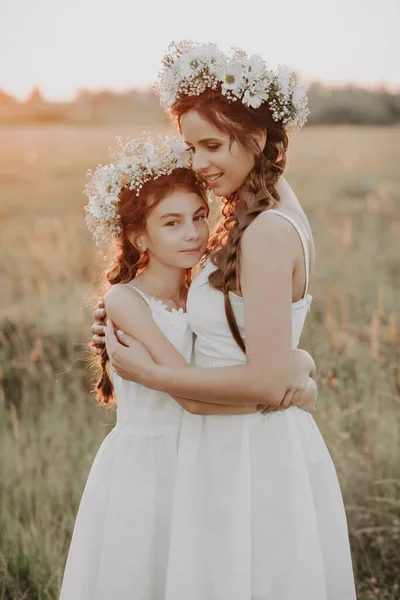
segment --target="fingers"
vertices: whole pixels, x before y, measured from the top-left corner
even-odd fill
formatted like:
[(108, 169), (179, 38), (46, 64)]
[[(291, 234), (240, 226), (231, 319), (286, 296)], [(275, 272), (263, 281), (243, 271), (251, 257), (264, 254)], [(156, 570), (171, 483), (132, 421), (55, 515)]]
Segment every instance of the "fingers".
[(104, 331), (104, 327), (103, 325), (93, 324), (91, 330), (95, 337), (96, 336), (103, 337), (105, 332)]
[(289, 407), (292, 401), (293, 396), (295, 392), (295, 389), (290, 388), (286, 393), (280, 405), (280, 408), (285, 409)]
[(274, 411), (276, 407), (268, 405), (258, 405), (256, 410), (262, 414), (269, 413)]
[(311, 414), (315, 414), (316, 412), (316, 406), (311, 403), (307, 405), (304, 408), (305, 411), (310, 413)]
[(115, 354), (115, 349), (118, 343), (114, 330), (112, 322), (108, 319), (105, 329), (105, 341), (108, 354), (111, 360)]
[(294, 395), (293, 393), (291, 404), (294, 405), (298, 405), (299, 401), (300, 402), (302, 391), (298, 390), (295, 390)]
[(117, 330), (116, 333), (117, 338), (122, 345), (126, 347), (129, 347), (128, 338), (128, 336), (121, 330)]
[(99, 324), (104, 324), (104, 320), (106, 316), (106, 312), (105, 309), (98, 309), (93, 312), (94, 320)]

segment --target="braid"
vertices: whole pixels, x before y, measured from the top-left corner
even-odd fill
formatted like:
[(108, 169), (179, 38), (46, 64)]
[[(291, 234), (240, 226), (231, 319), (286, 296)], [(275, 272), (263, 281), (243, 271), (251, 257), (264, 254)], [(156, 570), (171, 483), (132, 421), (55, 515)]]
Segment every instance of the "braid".
[[(147, 251), (141, 254), (130, 239), (132, 233), (140, 234), (146, 230), (146, 219), (155, 206), (165, 198), (167, 194), (178, 190), (199, 195), (208, 214), (209, 209), (205, 189), (200, 185), (194, 172), (186, 168), (180, 168), (168, 175), (163, 175), (147, 182), (142, 188), (139, 196), (128, 187), (123, 188), (119, 194), (118, 215), (120, 219), (121, 233), (113, 248), (116, 257), (113, 263), (104, 276), (105, 282), (103, 293), (112, 285), (128, 283), (147, 268), (149, 263), (149, 257)], [(114, 389), (109, 370), (109, 358), (105, 347), (100, 356), (96, 356), (93, 360), (98, 376), (95, 392), (96, 399), (102, 404), (110, 404), (115, 398)], [(185, 275), (181, 293), (186, 294), (191, 281), (191, 269), (187, 269)]]
[[(240, 244), (243, 233), (259, 214), (268, 209), (278, 205), (280, 200), (276, 185), (285, 168), (288, 141), (287, 136), (283, 128), (279, 126), (268, 129), (268, 137), (264, 150), (256, 160), (254, 166), (241, 190), (229, 197), (223, 199), (222, 220), (217, 228), (209, 247), (212, 261), (218, 268), (209, 275), (210, 286), (223, 291), (226, 316), (233, 338), (244, 353), (246, 348), (236, 320), (229, 295), (229, 291), (240, 290)], [(219, 245), (219, 250), (215, 251)]]
[[(127, 283), (135, 278), (136, 274), (146, 268), (148, 261), (147, 253), (141, 255), (137, 249), (132, 245), (125, 235), (121, 240), (119, 253), (114, 263), (106, 274), (106, 278), (109, 284), (114, 285), (120, 283)], [(114, 389), (109, 369), (109, 358), (105, 345), (99, 357), (98, 356), (97, 365), (99, 374), (97, 383), (95, 389), (96, 399), (101, 404), (109, 404), (115, 400)]]

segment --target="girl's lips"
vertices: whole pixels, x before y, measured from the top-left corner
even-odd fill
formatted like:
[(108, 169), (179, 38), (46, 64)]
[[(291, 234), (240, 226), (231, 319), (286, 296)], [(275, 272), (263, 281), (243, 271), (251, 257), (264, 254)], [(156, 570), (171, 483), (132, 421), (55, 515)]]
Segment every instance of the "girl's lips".
[(180, 251), (182, 252), (190, 254), (195, 254), (201, 251), (202, 247), (201, 246), (193, 249), (186, 250)]

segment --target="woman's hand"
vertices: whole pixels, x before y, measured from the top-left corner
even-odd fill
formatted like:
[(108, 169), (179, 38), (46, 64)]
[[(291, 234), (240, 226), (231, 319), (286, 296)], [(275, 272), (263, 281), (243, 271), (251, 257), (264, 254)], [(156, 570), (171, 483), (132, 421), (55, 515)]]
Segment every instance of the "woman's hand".
[(92, 337), (92, 348), (99, 354), (100, 354), (105, 343), (105, 332), (104, 330), (106, 318), (106, 313), (105, 308), (104, 299), (102, 299), (97, 304), (98, 308), (93, 312), (94, 323), (91, 328), (93, 336)]
[(115, 332), (111, 321), (107, 320), (107, 324), (105, 328), (105, 341), (108, 355), (113, 368), (118, 375), (123, 379), (146, 385), (147, 380), (146, 376), (149, 366), (154, 366), (155, 364), (151, 356), (142, 343), (130, 336), (120, 331)]
[(316, 375), (316, 366), (314, 361), (310, 354), (304, 350), (296, 349), (293, 354), (293, 359), (292, 382), (280, 404), (277, 406), (271, 406), (259, 405), (258, 409), (263, 412), (273, 412), (286, 409), (292, 406), (298, 406), (312, 413), (316, 412), (315, 404), (317, 397), (317, 385), (313, 379)]
[(316, 405), (318, 393), (318, 388), (317, 384), (313, 378), (309, 377), (306, 387), (304, 391), (296, 405), (306, 411), (312, 414), (316, 414)]
[(293, 358), (292, 379), (291, 384), (284, 397), (279, 408), (287, 408), (292, 405), (298, 405), (299, 402), (307, 386), (309, 377), (315, 378), (316, 372), (316, 366), (314, 361), (310, 354), (304, 350), (296, 349), (293, 353)]

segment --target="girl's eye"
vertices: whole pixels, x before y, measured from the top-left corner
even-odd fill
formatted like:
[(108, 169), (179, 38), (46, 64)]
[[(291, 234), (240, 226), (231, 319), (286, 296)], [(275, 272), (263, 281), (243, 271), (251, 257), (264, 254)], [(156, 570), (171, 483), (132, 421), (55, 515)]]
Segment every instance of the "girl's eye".
[(173, 221), (166, 223), (166, 226), (172, 227), (179, 224), (178, 221)]
[(198, 216), (194, 217), (194, 219), (200, 221), (206, 219), (206, 215), (196, 215)]
[(220, 145), (218, 144), (213, 144), (206, 147), (211, 151), (217, 151), (220, 147)]

